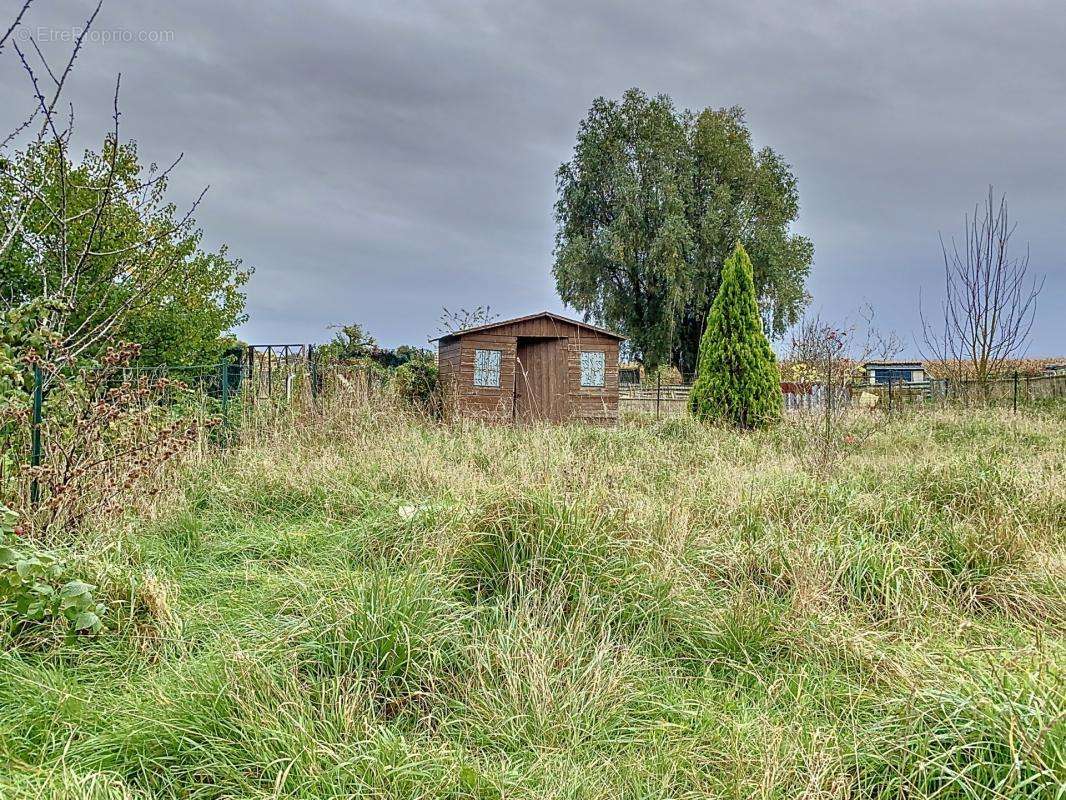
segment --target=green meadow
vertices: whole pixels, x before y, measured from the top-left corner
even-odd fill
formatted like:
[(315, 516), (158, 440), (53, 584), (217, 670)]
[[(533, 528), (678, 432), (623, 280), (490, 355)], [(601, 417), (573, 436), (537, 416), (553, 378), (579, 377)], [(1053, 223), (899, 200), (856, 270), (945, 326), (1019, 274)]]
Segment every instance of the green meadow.
[(768, 432), (739, 433), (682, 420), (626, 419), (619, 428), (440, 426), (365, 406), (188, 463), (157, 502), (68, 542), (79, 572), (109, 606), (104, 633), (69, 640), (58, 632), (0, 648), (0, 797), (11, 800), (350, 798), (1066, 798), (1066, 416), (1063, 411), (939, 411), (899, 417), (861, 445), (842, 444), (833, 465), (812, 471), (801, 430), (788, 422)]

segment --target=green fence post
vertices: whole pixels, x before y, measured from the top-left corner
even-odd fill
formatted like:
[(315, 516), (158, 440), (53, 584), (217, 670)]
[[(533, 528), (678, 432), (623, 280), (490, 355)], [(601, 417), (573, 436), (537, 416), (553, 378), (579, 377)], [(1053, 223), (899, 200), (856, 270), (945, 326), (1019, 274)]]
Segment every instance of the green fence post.
[[(35, 468), (40, 466), (42, 458), (41, 428), (43, 420), (43, 384), (40, 364), (35, 364), (33, 373), (34, 377), (33, 400), (31, 439), (31, 466)], [(39, 478), (34, 474), (30, 488), (30, 496), (31, 504), (35, 506), (39, 502), (40, 494)]]
[(1016, 415), (1018, 404), (1019, 376), (1018, 372), (1015, 370), (1013, 378), (1013, 411)]
[(220, 366), (221, 384), (221, 403), (223, 434), (222, 439), (223, 447), (227, 447), (229, 436), (230, 423), (229, 418), (229, 367), (228, 363), (224, 361)]

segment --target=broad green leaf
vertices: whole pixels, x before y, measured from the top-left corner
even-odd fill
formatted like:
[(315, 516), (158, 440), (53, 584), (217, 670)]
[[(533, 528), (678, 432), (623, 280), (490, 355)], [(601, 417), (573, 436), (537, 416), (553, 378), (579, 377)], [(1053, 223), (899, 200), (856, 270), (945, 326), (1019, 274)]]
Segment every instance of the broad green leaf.
[(40, 564), (35, 558), (19, 560), (16, 564), (16, 571), (20, 578), (27, 580), (35, 573)]
[(95, 587), (82, 581), (74, 580), (65, 584), (60, 591), (60, 596), (66, 598), (84, 595), (92, 591)]
[(102, 623), (98, 616), (94, 612), (86, 611), (78, 614), (74, 621), (74, 629), (78, 631), (90, 630), (95, 633), (102, 629)]

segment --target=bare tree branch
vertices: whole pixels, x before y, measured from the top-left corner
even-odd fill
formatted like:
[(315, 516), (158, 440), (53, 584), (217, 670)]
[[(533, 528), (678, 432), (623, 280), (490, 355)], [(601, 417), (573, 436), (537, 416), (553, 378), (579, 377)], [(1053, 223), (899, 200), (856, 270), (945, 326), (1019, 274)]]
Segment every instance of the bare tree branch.
[(0, 52), (2, 52), (4, 45), (15, 30), (21, 23), (23, 18), (32, 4), (33, 0), (25, 0), (13, 21), (6, 31), (0, 39)]
[(442, 313), (439, 319), (438, 332), (443, 335), (454, 333), (458, 331), (487, 324), (498, 318), (499, 314), (491, 311), (491, 307), (486, 305), (471, 309), (461, 308), (455, 311), (451, 311), (445, 307), (442, 307)]
[[(18, 140), (36, 121), (41, 124), (26, 148), (12, 160), (0, 160), (0, 178), (5, 188), (0, 205), (0, 254), (17, 245), (25, 251), (25, 261), (38, 285), (32, 291), (51, 300), (43, 323), (62, 337), (63, 351), (72, 359), (108, 341), (127, 316), (150, 303), (155, 290), (185, 264), (181, 251), (172, 247), (181, 236), (192, 235), (193, 215), (208, 189), (204, 189), (183, 215), (175, 216), (175, 209), (162, 198), (168, 177), (183, 158), (181, 154), (162, 170), (152, 163), (145, 177), (123, 168), (124, 148), (120, 136), (120, 74), (116, 79), (112, 105), (113, 124), (100, 155), (75, 164), (68, 152), (74, 125), (73, 105), (65, 124), (57, 114), (69, 76), (103, 4), (98, 0), (77, 36), (61, 69), (53, 68), (36, 42), (30, 38), (32, 52), (41, 63), (36, 66), (24, 47), (13, 41), (13, 47), (28, 79), (35, 104), (34, 112), (0, 142), (0, 152)], [(130, 211), (141, 219), (136, 234), (123, 239), (112, 236), (108, 229), (112, 219), (130, 219)], [(16, 19), (0, 41), (1, 46), (22, 21), (32, 1), (25, 0)], [(4, 303), (26, 302), (14, 289)], [(38, 76), (46, 73), (51, 86)]]
[(1025, 355), (1035, 316), (1036, 301), (1043, 287), (1044, 278), (1029, 277), (1030, 253), (1027, 245), (1023, 257), (1010, 256), (1010, 243), (1017, 226), (1010, 221), (1005, 195), (996, 204), (994, 190), (990, 185), (985, 204), (976, 206), (973, 217), (965, 216), (962, 246), (952, 237), (950, 247), (940, 238), (944, 269), (944, 297), (940, 306), (939, 319), (927, 317), (919, 293), (919, 309), (923, 339), (919, 346), (924, 358), (941, 361), (946, 378), (956, 381), (971, 379), (983, 387), (1003, 372), (1005, 362)]

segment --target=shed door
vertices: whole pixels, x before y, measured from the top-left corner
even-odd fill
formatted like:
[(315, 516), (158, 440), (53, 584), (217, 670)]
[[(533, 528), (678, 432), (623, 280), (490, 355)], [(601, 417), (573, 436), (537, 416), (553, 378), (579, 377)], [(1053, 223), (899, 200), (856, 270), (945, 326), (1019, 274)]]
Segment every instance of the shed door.
[(515, 378), (515, 401), (517, 418), (524, 421), (547, 421), (558, 422), (567, 419), (566, 405), (568, 394), (566, 352), (567, 338), (519, 338), (517, 344), (517, 366)]

